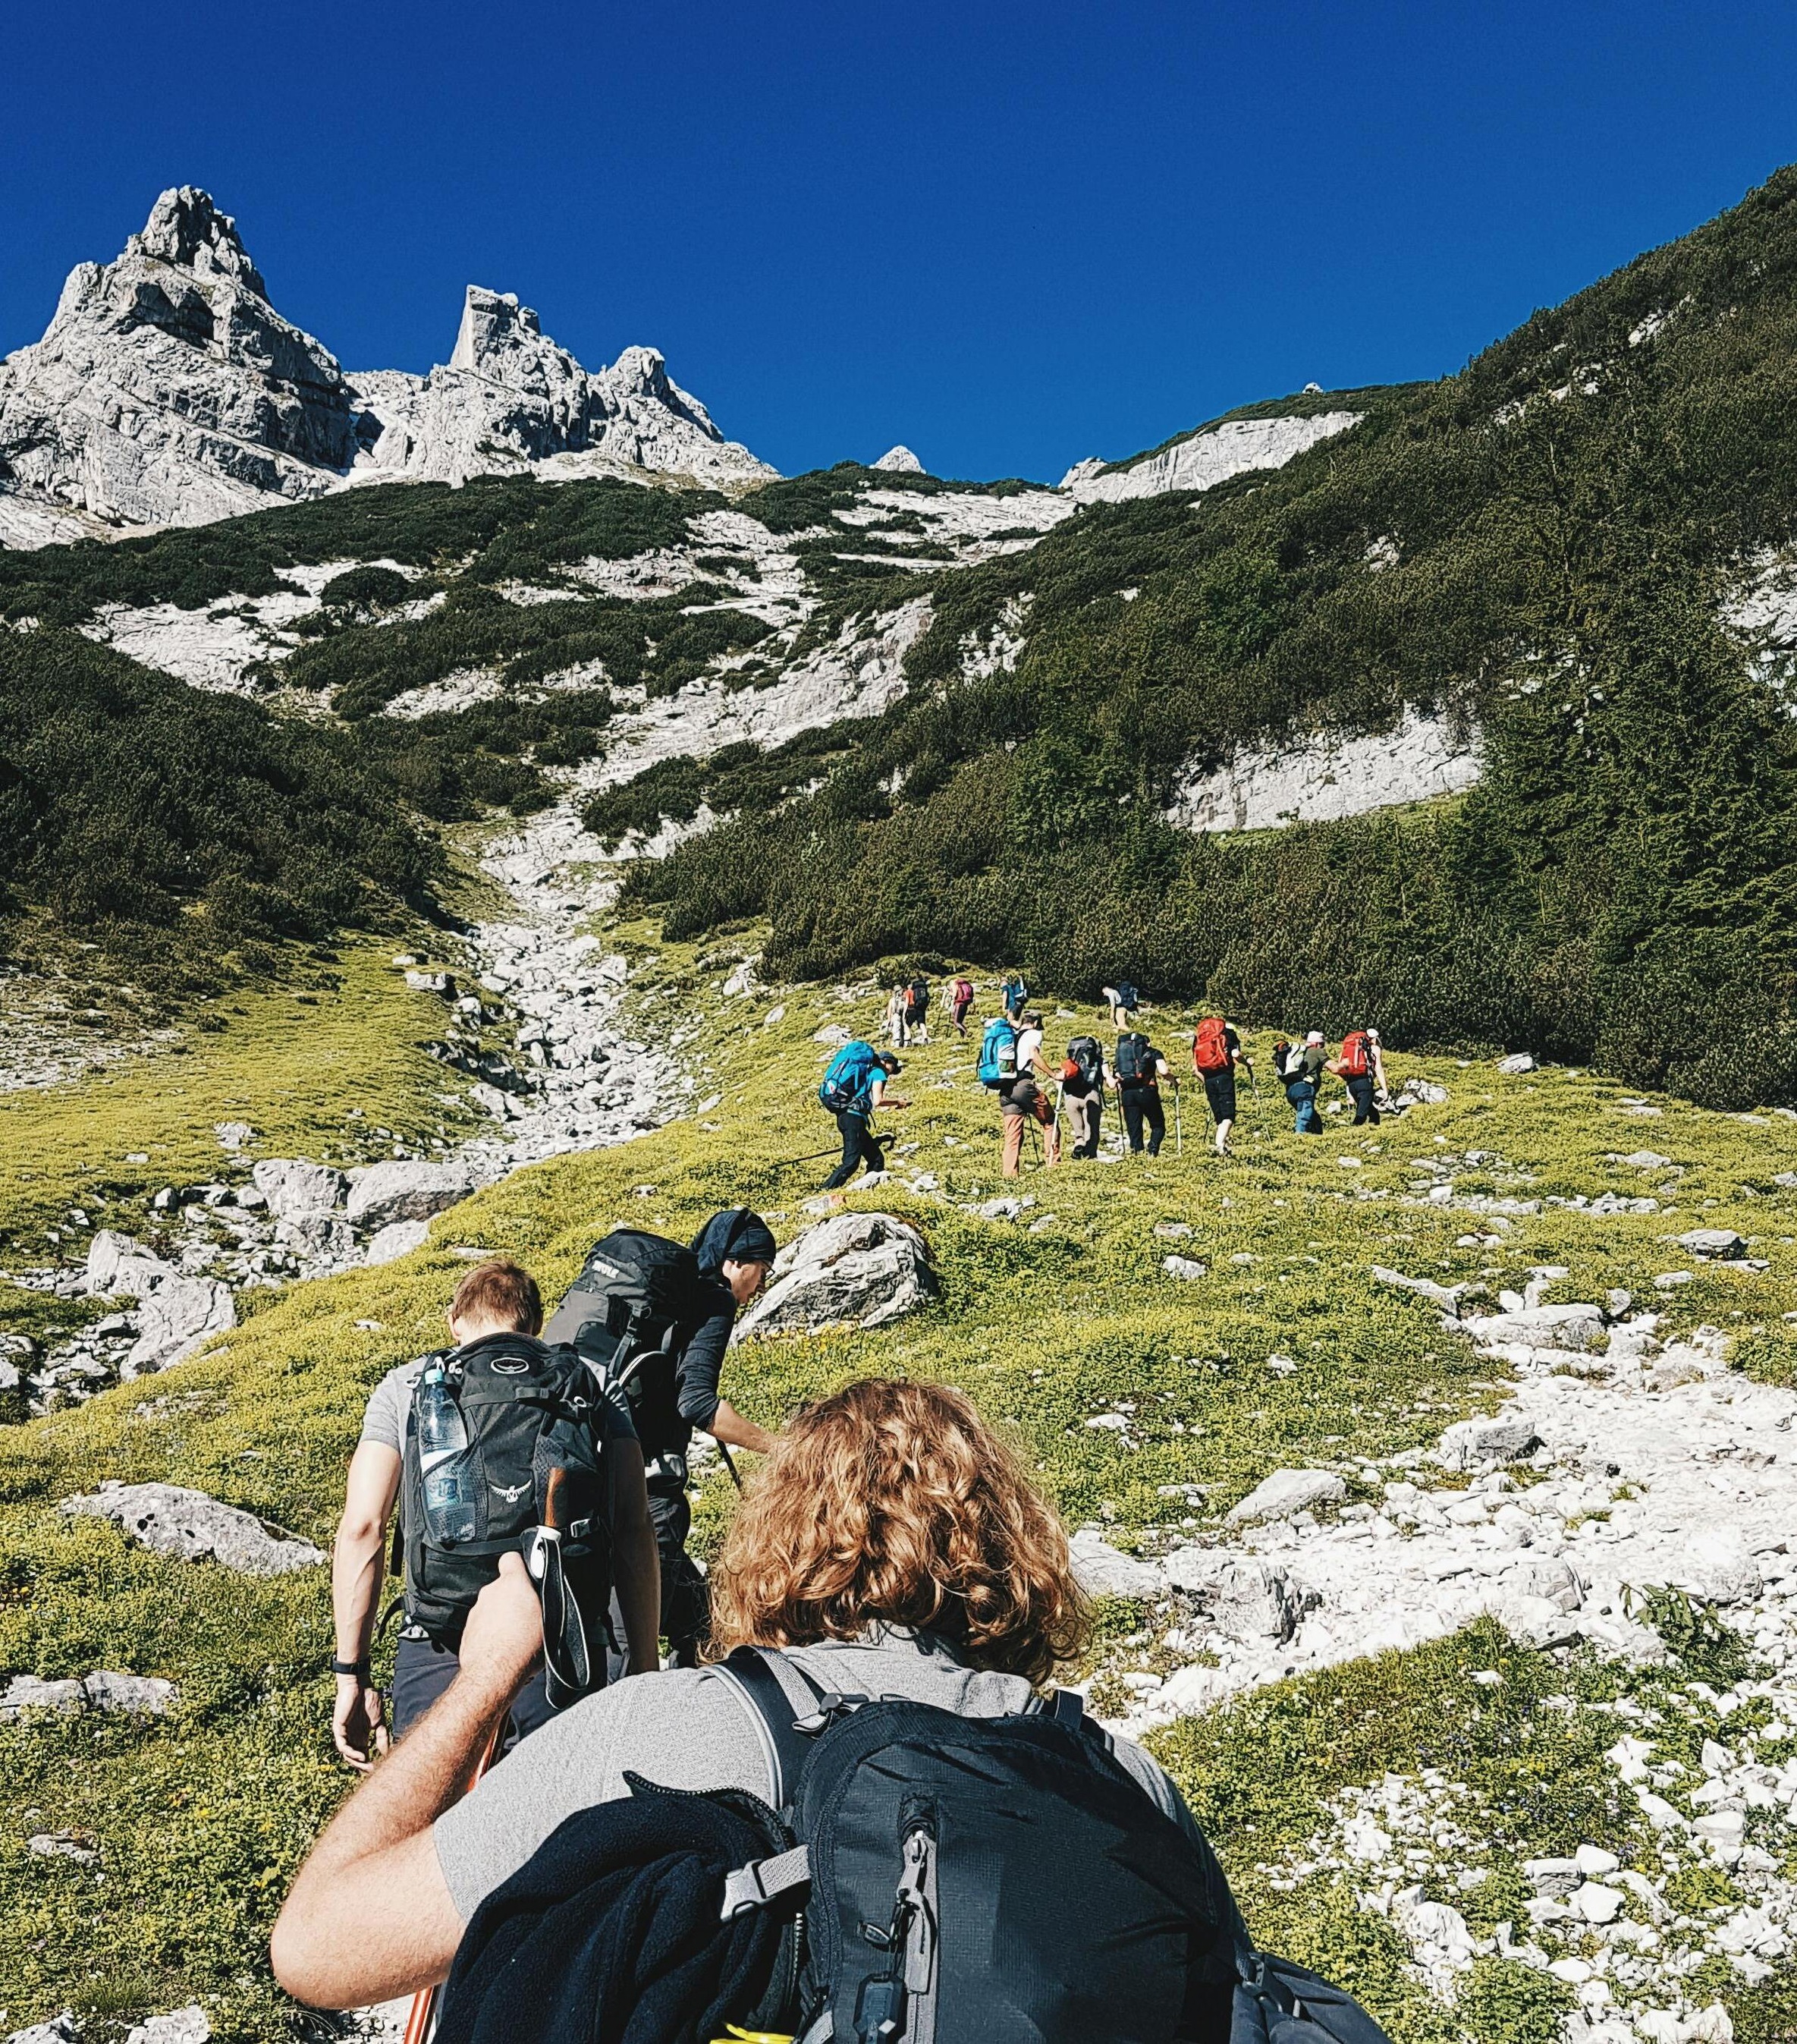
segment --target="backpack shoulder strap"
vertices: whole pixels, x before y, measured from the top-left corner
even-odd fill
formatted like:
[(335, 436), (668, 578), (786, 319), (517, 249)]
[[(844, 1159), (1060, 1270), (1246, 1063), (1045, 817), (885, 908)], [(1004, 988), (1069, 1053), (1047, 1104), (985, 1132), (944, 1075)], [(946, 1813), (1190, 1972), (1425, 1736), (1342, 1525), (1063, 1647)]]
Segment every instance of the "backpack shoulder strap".
[[(824, 1692), (785, 1657), (773, 1651), (744, 1645), (737, 1648), (712, 1672), (731, 1686), (760, 1737), (773, 1789), (772, 1806), (782, 1812), (792, 1805), (811, 1747), (804, 1735), (795, 1728), (797, 1718), (812, 1714)], [(801, 1693), (795, 1698), (788, 1685), (789, 1679)]]

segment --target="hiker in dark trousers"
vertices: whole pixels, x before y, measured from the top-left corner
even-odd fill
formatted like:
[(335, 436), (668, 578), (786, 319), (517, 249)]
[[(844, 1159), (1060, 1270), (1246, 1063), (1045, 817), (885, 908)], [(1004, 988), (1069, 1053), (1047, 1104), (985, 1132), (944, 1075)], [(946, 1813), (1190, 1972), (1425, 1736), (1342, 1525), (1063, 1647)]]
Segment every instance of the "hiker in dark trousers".
[(777, 1251), (772, 1233), (755, 1212), (739, 1208), (715, 1214), (690, 1244), (699, 1266), (700, 1282), (682, 1304), (670, 1362), (649, 1373), (634, 1412), (643, 1450), (648, 1503), (660, 1560), (662, 1631), (669, 1642), (671, 1666), (695, 1667), (710, 1634), (707, 1581), (685, 1550), (691, 1529), (688, 1454), (695, 1428), (726, 1445), (766, 1454), (774, 1446), (774, 1435), (739, 1412), (719, 1391), (723, 1362), (738, 1312), (761, 1291)]
[(1165, 1116), (1160, 1089), (1162, 1079), (1171, 1077), (1166, 1061), (1140, 1032), (1126, 1032), (1119, 1039), (1113, 1070), (1131, 1152), (1158, 1155), (1165, 1138)]
[[(733, 1518), (713, 1575), (717, 1652), (756, 1643), (801, 1693), (906, 1700), (972, 1720), (1031, 1711), (1056, 1666), (1082, 1652), (1090, 1627), (1062, 1529), (1014, 1448), (958, 1393), (935, 1384), (873, 1379), (851, 1384), (797, 1413)], [(514, 1556), (470, 1616), (461, 1674), (424, 1724), (337, 1813), (292, 1885), (272, 1935), (272, 1969), (282, 1986), (303, 2002), (334, 2009), (374, 2004), (445, 1977), (470, 1918), (566, 1825), (597, 1805), (631, 1800), (632, 1776), (677, 1792), (739, 1790), (778, 1807), (783, 1800), (774, 1746), (738, 1689), (716, 1669), (670, 1670), (589, 1696), (463, 1794), (493, 1723), (525, 1681), (543, 1642), (536, 1593)], [(1208, 2041), (1230, 2034), (1231, 1951), (1247, 1936), (1219, 1873), (1205, 1886), (1222, 1897), (1217, 1941), (1225, 1961), (1181, 2033)], [(1209, 1858), (1190, 1812), (1158, 1765), (1123, 1737), (1104, 1737), (1104, 1758)], [(650, 2034), (629, 2005), (606, 2002), (607, 2034)], [(522, 1963), (496, 1979), (500, 1997), (544, 1992)], [(565, 2034), (596, 2034), (591, 2000), (570, 2015)], [(1145, 2023), (1127, 2034), (1173, 2034), (1177, 2003), (1162, 2027)], [(477, 2034), (524, 2035), (497, 2020)], [(684, 1946), (660, 1969), (685, 1964)]]
[(1378, 1124), (1381, 1120), (1376, 1095), (1383, 1087), (1384, 1078), (1377, 1032), (1363, 1028), (1348, 1032), (1336, 1058), (1329, 1062), (1327, 1070), (1342, 1078), (1355, 1108), (1353, 1125)]
[[(390, 1371), (371, 1394), (347, 1480), (345, 1503), (332, 1554), (332, 1598), (336, 1640), (333, 1742), (344, 1761), (364, 1773), (393, 1737), (404, 1734), (450, 1685), (458, 1669), (458, 1637), (437, 1639), (408, 1621), (397, 1635), (392, 1689), (386, 1704), (371, 1680), (370, 1649), (380, 1596), (389, 1526), (401, 1493), (406, 1431), (416, 1386), (429, 1358), (422, 1358)], [(607, 1467), (613, 1558), (628, 1656), (619, 1673), (650, 1673), (659, 1666), (655, 1539), (644, 1486), (643, 1456), (624, 1402), (608, 1394), (599, 1401), (600, 1432)], [(457, 1350), (538, 1335), (543, 1324), (543, 1304), (535, 1281), (516, 1263), (497, 1259), (482, 1263), (463, 1278), (448, 1308), (448, 1328)], [(540, 1673), (522, 1689), (512, 1711), (513, 1731), (520, 1738), (544, 1723), (551, 1714)]]
[(1238, 1112), (1236, 1070), (1238, 1066), (1252, 1074), (1252, 1065), (1242, 1051), (1239, 1035), (1225, 1016), (1206, 1017), (1195, 1034), (1192, 1049), (1194, 1066), (1201, 1080), (1215, 1127), (1215, 1149), (1219, 1156), (1230, 1154), (1229, 1135)]
[(874, 1052), (870, 1046), (861, 1045), (867, 1055), (841, 1074), (847, 1103), (835, 1110), (835, 1117), (843, 1142), (842, 1160), (824, 1182), (824, 1190), (832, 1191), (847, 1184), (862, 1162), (876, 1173), (885, 1169), (884, 1151), (871, 1131), (871, 1116), (882, 1105), (897, 1108), (908, 1104), (896, 1097), (888, 1098), (885, 1091), (887, 1078), (898, 1074), (902, 1067), (896, 1056)]
[(1296, 1132), (1301, 1134), (1322, 1134), (1325, 1127), (1316, 1106), (1317, 1097), (1328, 1062), (1324, 1037), (1320, 1031), (1312, 1030), (1307, 1035), (1303, 1048), (1292, 1054), (1284, 1069), (1286, 1097), (1294, 1109)]
[(1076, 1158), (1092, 1158), (1097, 1155), (1107, 1074), (1100, 1047), (1095, 1038), (1082, 1035), (1069, 1041), (1061, 1082), (1062, 1101), (1067, 1112), (1073, 1137), (1070, 1155)]
[(965, 1039), (968, 1034), (967, 1018), (976, 995), (972, 981), (964, 977), (959, 977), (954, 981), (952, 993), (951, 1020), (958, 1035)]
[(1004, 982), (1002, 997), (1004, 1014), (1015, 1024), (1020, 1024), (1025, 1006), (1030, 997), (1030, 989), (1027, 982), (1020, 974), (1013, 974)]

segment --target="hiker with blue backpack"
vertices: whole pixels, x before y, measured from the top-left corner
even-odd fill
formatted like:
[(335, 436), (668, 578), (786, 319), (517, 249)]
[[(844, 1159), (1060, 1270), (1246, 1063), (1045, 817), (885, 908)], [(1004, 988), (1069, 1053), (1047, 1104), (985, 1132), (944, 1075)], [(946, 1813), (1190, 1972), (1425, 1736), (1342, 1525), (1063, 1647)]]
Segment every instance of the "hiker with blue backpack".
[(1007, 977), (1003, 983), (1001, 997), (1004, 1016), (1015, 1026), (1020, 1024), (1025, 1008), (1031, 997), (1031, 989), (1026, 978), (1019, 973), (1013, 973)]
[(542, 1650), (539, 1606), (513, 1556), (469, 1618), (459, 1673), (440, 1702), (334, 1818), (292, 1885), (271, 1943), (276, 1979), (302, 2002), (334, 2009), (369, 2005), (446, 1978), (437, 2044), (652, 2044), (746, 2034), (840, 2044), (1385, 2044), (1370, 2018), (1314, 1973), (1255, 1951), (1217, 1859), (1169, 1777), (1142, 1749), (1092, 1723), (1073, 1692), (1040, 1687), (1086, 1646), (1091, 1622), (1062, 1527), (1017, 1454), (960, 1393), (935, 1384), (881, 1378), (852, 1383), (796, 1414), (744, 1495), (713, 1572), (717, 1666), (663, 1672), (601, 1692), (557, 1719), (463, 1794), (480, 1752)]
[(824, 1190), (833, 1191), (847, 1184), (863, 1162), (874, 1173), (885, 1169), (884, 1151), (870, 1129), (873, 1114), (881, 1106), (900, 1108), (908, 1102), (885, 1094), (886, 1081), (902, 1070), (897, 1057), (877, 1051), (865, 1039), (854, 1039), (842, 1047), (827, 1067), (818, 1092), (819, 1102), (834, 1116), (843, 1141), (842, 1160), (824, 1182)]
[(1100, 990), (1109, 1007), (1112, 1026), (1120, 1031), (1134, 1028), (1135, 1013), (1141, 1003), (1141, 997), (1134, 983), (1124, 979), (1115, 986), (1106, 986)]

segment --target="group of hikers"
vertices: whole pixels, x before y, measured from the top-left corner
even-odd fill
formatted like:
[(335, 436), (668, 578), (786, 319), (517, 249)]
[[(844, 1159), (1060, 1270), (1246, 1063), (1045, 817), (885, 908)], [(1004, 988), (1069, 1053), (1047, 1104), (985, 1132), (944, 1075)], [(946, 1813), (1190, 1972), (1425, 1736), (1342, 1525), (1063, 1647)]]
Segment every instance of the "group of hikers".
[[(1216, 1861), (1175, 1786), (1146, 1754), (1084, 1718), (1077, 1695), (1042, 1686), (1085, 1647), (1089, 1621), (1064, 1530), (1016, 1452), (954, 1389), (891, 1378), (854, 1381), (765, 1430), (723, 1397), (720, 1374), (735, 1316), (767, 1280), (776, 1244), (758, 1214), (741, 1208), (716, 1214), (687, 1246), (628, 1228), (604, 1235), (552, 1315), (519, 1264), (496, 1258), (467, 1274), (448, 1304), (450, 1343), (388, 1374), (370, 1397), (333, 1555), (336, 1750), (365, 1778), (319, 1838), (286, 1898), (271, 1941), (275, 1976), (301, 2001), (336, 2011), (413, 1994), (413, 2044), (754, 2038), (765, 2044), (1384, 2044), (1364, 2012), (1314, 1974), (1255, 1950)], [(743, 1493), (708, 1578), (687, 1555), (686, 1452), (695, 1428), (713, 1437)], [(397, 1510), (403, 1615), (386, 1696), (372, 1673), (387, 1531)], [(743, 1482), (732, 1446), (764, 1458)]]
[[(1009, 974), (1000, 985), (1001, 1012), (984, 1024), (977, 1071), (978, 1082), (996, 1094), (1000, 1107), (1003, 1175), (1019, 1176), (1026, 1141), (1034, 1132), (1046, 1167), (1062, 1161), (1062, 1117), (1071, 1128), (1070, 1155), (1089, 1159), (1098, 1155), (1106, 1094), (1115, 1096), (1130, 1153), (1158, 1155), (1167, 1133), (1164, 1088), (1173, 1091), (1177, 1118), (1180, 1080), (1166, 1056), (1136, 1024), (1141, 994), (1129, 982), (1101, 989), (1118, 1035), (1109, 1060), (1096, 1035), (1075, 1034), (1058, 1062), (1046, 1051), (1044, 1019), (1022, 974)], [(1310, 1030), (1300, 1044), (1281, 1035), (1271, 1047), (1272, 1070), (1294, 1112), (1296, 1133), (1323, 1133), (1319, 1096), (1327, 1077), (1341, 1079), (1353, 1108), (1353, 1126), (1377, 1124), (1392, 1105), (1378, 1030), (1364, 1026), (1349, 1031), (1332, 1054), (1322, 1030)], [(820, 1102), (835, 1116), (843, 1145), (840, 1159), (824, 1184), (826, 1192), (844, 1187), (860, 1166), (883, 1170), (885, 1155), (872, 1124), (877, 1109), (908, 1105), (887, 1089), (904, 1067), (894, 1052), (854, 1038), (833, 1056), (819, 1089)], [(1193, 1071), (1203, 1085), (1217, 1155), (1228, 1155), (1238, 1114), (1238, 1074), (1255, 1086), (1254, 1068), (1233, 1021), (1216, 1014), (1199, 1022), (1189, 1046)], [(897, 1049), (927, 1040), (929, 981), (914, 974), (893, 987), (885, 1012), (887, 1035)], [(966, 1039), (976, 989), (964, 975), (952, 982), (951, 1016), (958, 1035)]]

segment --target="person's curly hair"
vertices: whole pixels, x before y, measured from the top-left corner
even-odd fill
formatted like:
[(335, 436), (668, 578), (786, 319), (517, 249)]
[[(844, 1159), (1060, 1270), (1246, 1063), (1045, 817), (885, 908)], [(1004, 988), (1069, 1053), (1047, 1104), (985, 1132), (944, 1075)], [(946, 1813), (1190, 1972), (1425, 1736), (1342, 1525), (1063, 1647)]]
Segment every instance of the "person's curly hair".
[(956, 1645), (973, 1666), (1041, 1679), (1081, 1649), (1089, 1629), (1086, 1602), (1072, 1577), (1066, 1533), (1012, 1451), (983, 1423), (964, 1396), (937, 1385), (869, 1378), (799, 1412), (747, 1489), (712, 1577), (714, 1650), (722, 1655), (741, 1643), (777, 1647), (858, 1638), (874, 1623), (931, 1631)]

